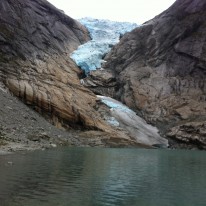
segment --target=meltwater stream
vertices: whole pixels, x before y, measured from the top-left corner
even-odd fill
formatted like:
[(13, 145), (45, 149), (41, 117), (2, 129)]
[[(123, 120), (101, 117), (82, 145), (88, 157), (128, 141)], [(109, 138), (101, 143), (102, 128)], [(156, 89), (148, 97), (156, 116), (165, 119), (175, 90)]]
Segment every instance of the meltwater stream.
[(157, 150), (135, 149), (116, 149), (84, 148), (67, 148), (44, 151), (36, 151), (31, 153), (0, 156), (0, 205), (3, 206), (206, 206), (206, 180), (205, 176), (206, 166), (206, 153), (201, 151)]

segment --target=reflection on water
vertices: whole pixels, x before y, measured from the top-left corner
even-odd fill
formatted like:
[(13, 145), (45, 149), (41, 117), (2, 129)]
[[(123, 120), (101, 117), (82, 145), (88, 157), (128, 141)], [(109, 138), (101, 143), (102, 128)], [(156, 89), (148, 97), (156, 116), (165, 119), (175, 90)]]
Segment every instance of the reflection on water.
[(3, 206), (101, 206), (134, 206), (197, 206), (206, 205), (206, 180), (205, 176), (206, 166), (206, 153), (198, 151), (180, 151), (158, 150), (130, 149), (116, 149), (67, 148), (59, 150), (38, 151), (24, 155), (18, 155), (0, 156), (0, 205)]

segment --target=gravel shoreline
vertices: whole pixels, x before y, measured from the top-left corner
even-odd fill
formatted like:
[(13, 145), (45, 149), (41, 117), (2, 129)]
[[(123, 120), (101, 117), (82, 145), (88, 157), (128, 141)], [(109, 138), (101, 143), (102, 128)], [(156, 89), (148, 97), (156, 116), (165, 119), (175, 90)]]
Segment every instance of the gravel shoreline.
[(29, 151), (39, 149), (45, 149), (55, 147), (62, 145), (75, 146), (83, 146), (78, 137), (78, 131), (73, 131), (69, 132), (65, 130), (57, 128), (44, 119), (42, 116), (24, 104), (17, 98), (13, 96), (0, 84), (0, 155), (9, 153), (17, 151)]

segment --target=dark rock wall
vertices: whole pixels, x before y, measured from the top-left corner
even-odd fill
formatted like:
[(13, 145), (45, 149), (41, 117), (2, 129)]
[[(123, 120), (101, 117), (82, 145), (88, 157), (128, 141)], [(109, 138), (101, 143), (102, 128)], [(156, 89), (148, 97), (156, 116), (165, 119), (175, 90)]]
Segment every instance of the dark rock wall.
[[(158, 125), (163, 133), (167, 133), (173, 126), (183, 125), (189, 122), (197, 122), (206, 120), (206, 20), (206, 1), (198, 0), (177, 0), (170, 8), (150, 21), (140, 27), (125, 35), (121, 40), (106, 57), (106, 62), (105, 67), (113, 73), (116, 80), (116, 90), (115, 97), (128, 105), (148, 121)], [(202, 133), (201, 138), (206, 138)]]
[(70, 52), (77, 48), (81, 43), (83, 43), (89, 39), (86, 29), (77, 22), (71, 18), (65, 15), (58, 10), (46, 1), (42, 0), (24, 0), (2, 0), (0, 3), (0, 28), (1, 56), (1, 60), (8, 61), (14, 61), (18, 59), (24, 60), (28, 60), (29, 58), (42, 59), (49, 55), (53, 54), (53, 55), (66, 52)]

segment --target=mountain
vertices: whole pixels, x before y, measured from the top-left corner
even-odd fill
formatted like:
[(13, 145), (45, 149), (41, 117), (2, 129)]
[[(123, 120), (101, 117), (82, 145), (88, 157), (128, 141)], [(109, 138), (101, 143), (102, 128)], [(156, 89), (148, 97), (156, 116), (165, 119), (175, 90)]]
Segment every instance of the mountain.
[[(105, 146), (143, 146), (136, 141), (126, 132), (109, 124), (105, 119), (105, 113), (109, 113), (109, 109), (101, 103), (93, 92), (82, 85), (79, 78), (82, 74), (82, 72), (70, 57), (71, 53), (75, 50), (82, 44), (90, 40), (90, 36), (88, 30), (81, 24), (77, 21), (69, 17), (45, 0), (0, 0), (0, 90), (1, 115), (0, 124), (0, 145), (2, 139), (4, 144), (9, 142), (22, 143), (29, 147), (31, 142), (47, 142), (46, 146), (52, 142), (57, 143), (54, 139), (67, 134), (61, 132), (46, 126), (41, 118), (28, 111), (35, 109), (49, 121), (57, 127), (68, 131), (68, 136), (66, 141), (76, 145)], [(19, 101), (12, 97), (9, 92), (29, 106), (27, 109), (21, 105)], [(32, 119), (36, 119), (37, 123), (32, 126)], [(6, 114), (5, 112), (9, 112), (5, 121), (3, 120)], [(64, 138), (60, 139), (60, 143), (64, 142)], [(43, 135), (39, 128), (43, 128)], [(15, 115), (14, 111), (20, 111)], [(53, 130), (57, 135), (53, 135)]]
[(178, 145), (190, 144), (202, 148), (206, 148), (206, 35), (206, 24), (205, 20), (206, 16), (206, 1), (198, 0), (177, 0), (170, 8), (146, 23), (123, 36), (120, 41), (105, 58), (106, 64), (103, 66), (110, 74), (112, 81), (107, 86), (108, 90), (98, 90), (104, 92), (103, 95), (109, 95), (120, 100), (149, 122), (158, 126), (162, 134), (166, 135), (173, 140), (177, 140)]
[[(175, 147), (186, 146), (205, 148), (206, 140), (206, 111), (205, 102), (206, 98), (205, 29), (206, 3), (203, 1), (179, 0), (170, 8), (158, 16), (122, 36), (126, 32), (137, 26), (130, 24), (124, 28), (110, 22), (112, 29), (107, 28), (105, 32), (101, 29), (94, 30), (94, 25), (105, 27), (106, 21), (86, 19), (81, 21), (84, 25), (69, 17), (45, 0), (1, 0), (0, 5), (0, 101), (1, 105), (0, 114), (0, 145), (13, 141), (29, 146), (31, 142), (40, 143), (51, 146), (51, 144), (61, 144), (65, 142), (76, 145), (121, 147), (130, 146), (151, 148), (168, 146), (168, 141), (161, 136), (166, 136), (171, 139), (170, 144)], [(87, 53), (91, 47), (87, 47), (92, 41), (96, 46), (94, 54), (99, 53), (98, 58), (89, 56), (85, 59), (89, 62), (82, 64), (83, 54)], [(66, 131), (63, 132), (51, 127), (39, 116), (32, 112), (33, 108), (58, 128)], [(84, 73), (78, 66), (86, 65), (86, 77), (82, 80)], [(102, 44), (94, 43), (94, 38), (101, 39)], [(111, 41), (105, 42), (105, 36), (109, 35)], [(78, 53), (81, 48), (87, 48), (83, 53)], [(28, 107), (22, 106), (19, 100), (25, 103)], [(116, 36), (110, 35), (112, 30)], [(18, 96), (18, 100), (10, 95)], [(113, 47), (110, 53), (105, 54)], [(121, 39), (117, 45), (112, 46)], [(73, 54), (79, 54), (74, 58)], [(106, 55), (105, 60), (101, 59)], [(95, 66), (91, 64), (95, 61)]]

